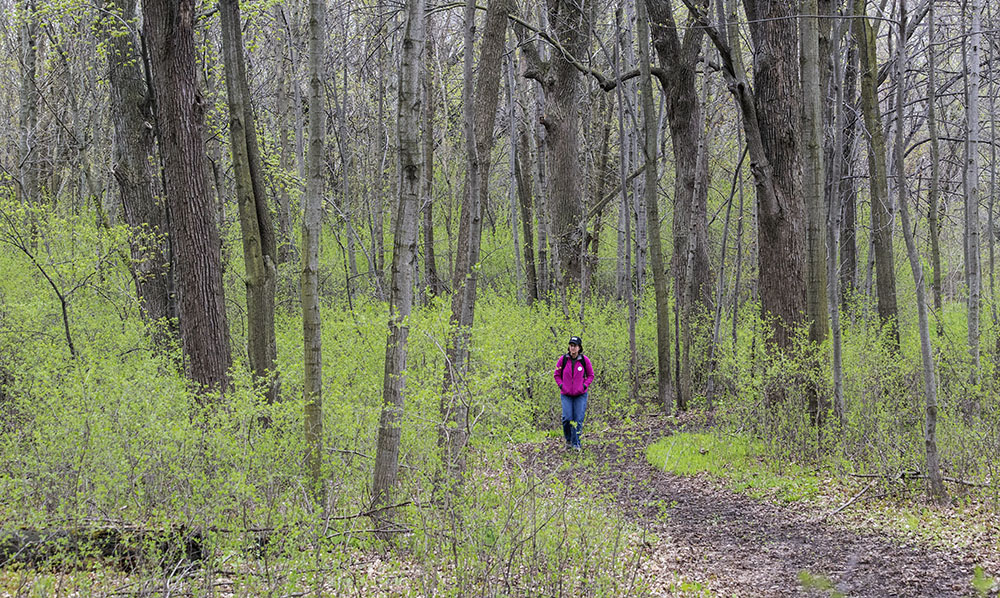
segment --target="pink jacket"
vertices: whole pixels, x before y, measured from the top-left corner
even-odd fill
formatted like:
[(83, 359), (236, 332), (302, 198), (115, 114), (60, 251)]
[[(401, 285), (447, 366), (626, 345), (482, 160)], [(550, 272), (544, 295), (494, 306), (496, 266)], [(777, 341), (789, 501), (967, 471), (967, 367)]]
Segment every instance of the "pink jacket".
[(572, 360), (567, 353), (559, 358), (554, 373), (554, 378), (562, 393), (568, 396), (578, 396), (584, 394), (588, 389), (594, 377), (594, 371), (589, 358), (581, 354), (577, 360)]

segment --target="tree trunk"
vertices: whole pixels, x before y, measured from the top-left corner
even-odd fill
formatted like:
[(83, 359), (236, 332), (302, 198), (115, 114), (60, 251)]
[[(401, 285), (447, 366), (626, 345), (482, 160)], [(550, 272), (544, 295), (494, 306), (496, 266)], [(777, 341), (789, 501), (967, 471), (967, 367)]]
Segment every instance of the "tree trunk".
[(869, 140), (869, 166), (871, 179), (870, 192), (871, 197), (872, 229), (878, 301), (878, 311), (881, 323), (889, 328), (889, 340), (893, 348), (899, 348), (898, 316), (892, 238), (892, 208), (888, 190), (886, 166), (886, 149), (881, 116), (878, 106), (878, 66), (873, 28), (866, 15), (866, 0), (855, 0), (855, 15), (857, 19), (854, 30), (859, 49), (861, 66), (861, 105)]
[[(630, 401), (636, 402), (638, 393), (638, 359), (636, 333), (637, 314), (632, 284), (631, 243), (625, 242), (623, 249), (623, 262), (625, 277), (623, 288), (625, 300), (628, 308), (629, 364), (628, 372)], [(628, 213), (629, 209), (626, 148), (624, 143), (620, 143), (620, 188), (621, 194), (620, 213), (627, 215), (623, 218), (624, 227), (623, 232), (626, 239), (631, 238), (631, 218)], [(624, 113), (625, 107), (623, 86), (619, 84), (616, 88), (618, 115), (617, 115), (619, 139), (625, 139)], [(621, 80), (621, 44), (615, 44), (615, 78)], [(621, 12), (616, 11), (616, 24), (617, 38), (621, 40)]]
[[(765, 2), (758, 0), (744, 0), (755, 50), (754, 89), (754, 109), (756, 117), (745, 118), (744, 123), (756, 123), (757, 131), (746, 131), (751, 154), (751, 168), (754, 173), (758, 191), (760, 293), (763, 313), (776, 319), (772, 330), (777, 346), (786, 350), (792, 347), (795, 327), (801, 322), (806, 308), (805, 253), (805, 219), (802, 189), (802, 171), (800, 141), (800, 103), (797, 61), (798, 52), (795, 15), (797, 9), (794, 2)], [(754, 136), (760, 140), (760, 151), (754, 151)]]
[(533, 245), (532, 225), (533, 219), (532, 213), (530, 169), (525, 169), (523, 162), (531, 156), (526, 127), (521, 127), (518, 136), (518, 149), (515, 161), (515, 176), (520, 206), (521, 222), (523, 229), (523, 240), (524, 262), (526, 266), (528, 297), (532, 304), (539, 299), (539, 286), (536, 272)]
[(644, 185), (646, 217), (650, 258), (654, 284), (657, 339), (657, 400), (663, 412), (669, 412), (673, 393), (670, 371), (669, 298), (667, 288), (666, 273), (663, 263), (662, 247), (657, 192), (658, 173), (657, 168), (657, 156), (658, 152), (657, 133), (658, 123), (653, 101), (653, 90), (650, 74), (650, 31), (645, 2), (639, 1), (637, 5), (637, 32), (639, 52), (640, 77), (639, 86), (643, 131)]
[[(383, 385), (383, 397), (374, 470), (372, 495), (374, 507), (385, 507), (390, 505), (398, 474), (398, 460), (405, 392), (405, 376), (407, 365), (408, 318), (412, 310), (417, 234), (417, 213), (421, 174), (420, 151), (420, 80), (424, 50), (425, 0), (408, 0), (405, 4), (406, 20), (403, 33), (398, 90), (398, 144), (399, 148), (398, 179), (399, 199), (395, 226), (389, 325)], [(381, 511), (381, 518), (391, 518), (391, 511)]]
[(179, 297), (179, 330), (189, 375), (198, 384), (200, 392), (217, 392), (227, 389), (231, 356), (221, 271), (221, 245), (205, 174), (206, 156), (203, 143), (204, 98), (198, 90), (194, 38), (196, 9), (193, 0), (143, 0), (143, 26), (149, 51), (168, 209), (177, 289)]
[[(433, 183), (434, 169), (434, 126), (435, 104), (435, 87), (433, 83), (433, 60), (427, 59), (423, 85), (423, 158), (424, 163), (423, 178), (423, 194), (422, 203), (425, 288), (425, 295), (430, 297), (439, 295), (443, 290), (436, 263), (435, 252), (433, 209), (434, 203)], [(433, 43), (431, 15), (429, 13), (427, 26), (428, 32), (426, 46), (428, 57), (433, 54)]]
[(845, 99), (843, 82), (845, 66), (838, 58), (841, 54), (841, 25), (838, 21), (833, 28), (833, 53), (834, 58), (830, 86), (834, 100), (832, 119), (828, 124), (832, 139), (829, 155), (832, 161), (827, 171), (827, 237), (828, 241), (827, 268), (827, 307), (829, 311), (831, 330), (833, 389), (833, 399), (835, 412), (842, 427), (846, 424), (846, 409), (843, 392), (842, 340), (840, 319), (841, 311), (841, 290), (840, 279), (837, 272), (837, 257), (840, 252), (842, 207), (841, 203), (842, 197), (839, 178), (843, 172), (844, 144)]
[(308, 75), (309, 137), (306, 188), (303, 199), (301, 293), (303, 316), (303, 357), (304, 371), (303, 386), (304, 414), (304, 437), (307, 449), (306, 462), (313, 498), (322, 504), (325, 494), (322, 473), (323, 449), (322, 393), (322, 322), (319, 305), (319, 251), (322, 225), (322, 203), (324, 184), (324, 151), (326, 114), (324, 108), (323, 61), (325, 53), (326, 25), (326, 0), (310, 0), (308, 19)]
[[(858, 117), (853, 113), (845, 116), (843, 127), (843, 136), (841, 168), (837, 173), (840, 177), (839, 190), (842, 214), (841, 219), (842, 232), (840, 246), (840, 260), (841, 306), (846, 309), (857, 288), (858, 265), (857, 254), (856, 215), (857, 193), (853, 175), (856, 152), (858, 125)], [(858, 70), (858, 57), (857, 44), (849, 42), (845, 66), (843, 87), (845, 101), (852, 105), (856, 105)], [(858, 26), (852, 22), (849, 27)]]
[(445, 467), (454, 481), (459, 482), (464, 472), (463, 450), (468, 436), (468, 403), (460, 397), (468, 371), (469, 346), (474, 318), (483, 212), (487, 203), (488, 193), (489, 163), (494, 139), (493, 132), (498, 103), (507, 16), (511, 8), (508, 0), (492, 0), (488, 6), (480, 52), (478, 77), (473, 81), (475, 6), (471, 0), (466, 7), (465, 57), (463, 78), (464, 112), (468, 168), (468, 193), (463, 203), (453, 286), (452, 311), (450, 321), (452, 329), (447, 351), (447, 361), (441, 407), (444, 425), (440, 431), (441, 444), (445, 451)]
[[(130, 236), (131, 269), (143, 317), (152, 324), (153, 338), (157, 345), (165, 348), (168, 339), (169, 321), (175, 315), (171, 299), (170, 255), (167, 235), (168, 228), (165, 205), (154, 189), (156, 154), (151, 93), (142, 70), (143, 59), (137, 50), (139, 40), (135, 36), (109, 32), (108, 41), (110, 46), (108, 50), (111, 114), (114, 131), (112, 171), (119, 186), (122, 211), (126, 224), (136, 232)], [(124, 23), (135, 19), (136, 0), (116, 0), (114, 7)]]
[(509, 162), (508, 177), (509, 220), (512, 234), (512, 244), (515, 266), (515, 281), (517, 301), (519, 305), (524, 304), (526, 285), (521, 255), (518, 249), (520, 244), (520, 232), (518, 228), (519, 210), (519, 203), (517, 193), (516, 175), (517, 149), (517, 127), (515, 59), (514, 47), (509, 47), (505, 60), (507, 75), (508, 103), (508, 136), (509, 140), (508, 153)]
[(293, 167), (293, 149), (289, 115), (291, 109), (289, 95), (289, 90), (292, 84), (289, 69), (291, 62), (291, 48), (290, 29), (287, 25), (284, 6), (276, 5), (273, 9), (273, 17), (276, 23), (283, 23), (284, 27), (279, 27), (281, 41), (275, 44), (276, 85), (275, 104), (279, 168), (281, 175), (276, 183), (277, 197), (278, 235), (277, 242), (278, 262), (284, 264), (297, 261), (298, 257), (292, 231), (292, 213), (289, 177)]
[[(801, 71), (803, 100), (804, 192), (805, 198), (807, 267), (806, 290), (806, 316), (809, 322), (809, 340), (817, 349), (827, 339), (829, 329), (827, 305), (826, 215), (825, 202), (826, 174), (825, 170), (823, 109), (822, 98), (826, 96), (820, 77), (819, 28), (818, 21), (819, 8), (817, 0), (804, 0), (802, 9), (805, 16), (801, 20)], [(808, 389), (808, 410), (814, 425), (820, 425), (822, 421), (821, 389), (816, 384)], [(819, 356), (814, 366), (819, 371)]]
[[(36, 81), (37, 61), (37, 43), (38, 25), (34, 0), (21, 0), (24, 21), (20, 26), (20, 62), (21, 68), (19, 90), (19, 132), (18, 143), (19, 179), (18, 193), (20, 201), (23, 205), (30, 205), (40, 201), (39, 167), (37, 130), (39, 126), (38, 111), (40, 96)], [(34, 225), (31, 225), (32, 237), (34, 237)]]
[(559, 51), (552, 54), (543, 83), (546, 97), (545, 114), (542, 121), (546, 131), (551, 214), (555, 238), (555, 250), (560, 262), (560, 271), (556, 273), (558, 286), (565, 290), (567, 284), (579, 286), (582, 274), (580, 249), (583, 232), (580, 227), (582, 212), (581, 176), (578, 163), (579, 147), (579, 102), (581, 74), (572, 60), (579, 61), (585, 56), (590, 37), (590, 25), (585, 18), (589, 11), (589, 0), (583, 0), (579, 3), (549, 2), (549, 25), (568, 56)]
[(233, 168), (240, 218), (246, 274), (248, 345), (249, 366), (255, 378), (264, 383), (266, 396), (269, 402), (275, 402), (278, 394), (278, 380), (275, 369), (276, 349), (274, 310), (277, 270), (276, 242), (263, 180), (263, 168), (247, 79), (238, 0), (219, 0), (219, 5), (229, 110), (229, 126)]
[(981, 23), (982, 6), (979, 0), (971, 0), (971, 29), (965, 54), (967, 61), (964, 69), (967, 79), (966, 118), (966, 133), (965, 204), (967, 231), (967, 247), (966, 251), (968, 278), (968, 340), (970, 360), (972, 369), (970, 383), (978, 385), (980, 377), (980, 315), (982, 278), (980, 253), (979, 178), (978, 142), (979, 138), (980, 48), (982, 38)]

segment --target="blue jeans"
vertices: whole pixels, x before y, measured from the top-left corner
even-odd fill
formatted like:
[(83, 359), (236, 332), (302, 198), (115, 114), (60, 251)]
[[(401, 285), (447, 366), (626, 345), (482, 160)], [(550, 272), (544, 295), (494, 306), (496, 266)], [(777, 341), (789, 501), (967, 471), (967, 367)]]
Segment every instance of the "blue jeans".
[[(580, 435), (584, 421), (588, 398), (588, 392), (578, 396), (569, 396), (561, 393), (562, 413), (562, 421), (564, 434), (567, 444), (574, 446), (580, 446)], [(576, 422), (574, 427), (571, 422)]]

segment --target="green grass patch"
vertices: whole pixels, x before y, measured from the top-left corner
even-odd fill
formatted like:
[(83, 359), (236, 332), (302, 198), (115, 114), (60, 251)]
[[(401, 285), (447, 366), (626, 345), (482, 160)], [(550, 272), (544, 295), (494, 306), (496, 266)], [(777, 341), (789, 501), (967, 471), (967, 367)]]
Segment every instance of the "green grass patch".
[(705, 433), (678, 433), (659, 440), (646, 450), (647, 460), (657, 468), (679, 475), (692, 476), (703, 472), (721, 480), (732, 490), (757, 498), (767, 498), (790, 502), (818, 497), (818, 477), (800, 465), (793, 463), (769, 464), (764, 458), (765, 448), (762, 442), (736, 436), (720, 437)]

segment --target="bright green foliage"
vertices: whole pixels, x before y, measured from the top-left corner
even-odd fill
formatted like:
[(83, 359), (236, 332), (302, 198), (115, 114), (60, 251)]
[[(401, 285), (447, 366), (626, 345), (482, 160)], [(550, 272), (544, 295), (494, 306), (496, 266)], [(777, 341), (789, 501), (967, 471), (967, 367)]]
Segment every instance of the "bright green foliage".
[(982, 566), (977, 565), (975, 568), (972, 584), (979, 596), (987, 596), (997, 583), (997, 580), (986, 575)]
[(694, 475), (704, 472), (722, 480), (733, 490), (759, 498), (775, 498), (788, 502), (813, 498), (817, 495), (818, 480), (814, 473), (795, 463), (776, 464), (765, 460), (766, 452), (763, 442), (751, 441), (744, 437), (703, 433), (677, 433), (664, 438), (650, 446), (646, 451), (647, 460), (653, 465), (663, 470), (681, 475)]
[(803, 588), (820, 591), (831, 598), (843, 598), (845, 595), (837, 589), (829, 578), (820, 574), (814, 574), (806, 570), (801, 570), (798, 575), (799, 581)]

